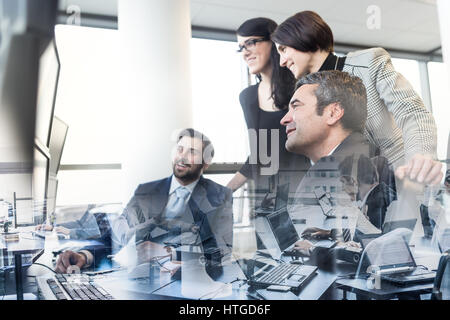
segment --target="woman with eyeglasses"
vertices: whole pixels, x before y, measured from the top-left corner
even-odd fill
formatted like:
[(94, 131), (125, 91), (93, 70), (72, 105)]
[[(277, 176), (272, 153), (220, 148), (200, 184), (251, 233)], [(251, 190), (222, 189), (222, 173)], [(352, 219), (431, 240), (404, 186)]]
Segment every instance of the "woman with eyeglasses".
[[(273, 20), (266, 18), (254, 18), (244, 22), (237, 30), (238, 49), (247, 65), (250, 73), (257, 76), (257, 84), (250, 86), (241, 92), (239, 98), (249, 132), (251, 156), (247, 160), (243, 166), (227, 185), (233, 191), (239, 188), (249, 179), (253, 179), (257, 189), (269, 189), (269, 178), (278, 172), (277, 168), (282, 170), (293, 169), (291, 165), (305, 163), (305, 157), (292, 154), (285, 150), (286, 135), (285, 128), (279, 124), (287, 109), (292, 95), (295, 83), (295, 78), (289, 70), (279, 65), (279, 55), (274, 44), (270, 39), (271, 33), (276, 29), (277, 25)], [(271, 152), (272, 148), (278, 152), (279, 158)], [(267, 163), (265, 156), (271, 159), (271, 163)], [(272, 141), (278, 144), (278, 146), (272, 146)], [(263, 147), (259, 146), (262, 138)], [(260, 129), (267, 129), (260, 133)]]

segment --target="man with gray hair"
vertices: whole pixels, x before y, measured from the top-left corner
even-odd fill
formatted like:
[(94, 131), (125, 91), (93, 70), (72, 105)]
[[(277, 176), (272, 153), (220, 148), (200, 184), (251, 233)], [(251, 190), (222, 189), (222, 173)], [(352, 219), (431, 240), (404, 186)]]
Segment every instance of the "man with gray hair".
[[(287, 139), (285, 147), (288, 151), (305, 155), (310, 159), (312, 166), (297, 188), (295, 204), (302, 204), (302, 201), (318, 192), (327, 193), (333, 204), (339, 206), (346, 202), (345, 215), (349, 212), (347, 205), (351, 204), (356, 208), (352, 228), (350, 219), (332, 219), (334, 224), (323, 225), (327, 230), (317, 228), (315, 222), (313, 228), (310, 221), (315, 221), (317, 217), (312, 217), (313, 213), (307, 210), (306, 223), (307, 228), (301, 233), (305, 239), (311, 238), (332, 238), (346, 243), (353, 238), (349, 229), (357, 229), (363, 233), (376, 233), (380, 231), (371, 224), (365, 210), (358, 205), (358, 200), (367, 199), (367, 194), (372, 190), (365, 190), (364, 194), (358, 186), (358, 168), (361, 158), (367, 159), (376, 156), (377, 150), (363, 135), (367, 114), (367, 100), (366, 89), (360, 78), (340, 71), (323, 71), (310, 74), (300, 79), (296, 86), (296, 90), (290, 102), (289, 110), (280, 123), (286, 127)], [(315, 250), (311, 242), (305, 240), (297, 243), (296, 248), (311, 255)], [(356, 197), (349, 196), (348, 185), (349, 180), (354, 183)], [(336, 214), (340, 211), (335, 207)]]
[(367, 106), (366, 90), (362, 82), (359, 78), (340, 71), (324, 71), (308, 75), (297, 82), (296, 90), (291, 100), (288, 113), (281, 119), (281, 124), (286, 126), (287, 137), (286, 146), (287, 151), (307, 155), (314, 164), (323, 157), (330, 155), (346, 140), (343, 146), (339, 148), (355, 146), (350, 151), (358, 151), (366, 154), (370, 152), (374, 155), (374, 149), (362, 135), (367, 117)]

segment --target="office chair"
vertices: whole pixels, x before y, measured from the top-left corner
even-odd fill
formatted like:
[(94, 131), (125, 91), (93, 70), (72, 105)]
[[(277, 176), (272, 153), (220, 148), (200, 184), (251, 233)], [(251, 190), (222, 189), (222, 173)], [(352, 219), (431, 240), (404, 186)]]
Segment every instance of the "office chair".
[(447, 250), (441, 257), (439, 263), (438, 270), (437, 270), (431, 297), (431, 300), (450, 300), (450, 250)]

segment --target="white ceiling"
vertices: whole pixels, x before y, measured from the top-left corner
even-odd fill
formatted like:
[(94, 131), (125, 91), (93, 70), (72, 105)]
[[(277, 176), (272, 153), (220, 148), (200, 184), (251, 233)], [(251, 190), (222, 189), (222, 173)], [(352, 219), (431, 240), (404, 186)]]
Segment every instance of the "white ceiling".
[[(332, 29), (337, 43), (349, 44), (363, 46), (382, 46), (386, 48), (418, 52), (429, 52), (441, 46), (440, 39), (438, 17), (435, 0), (310, 0), (191, 0), (191, 17), (192, 25), (197, 26), (229, 30), (236, 30), (239, 25), (247, 19), (260, 16), (269, 17), (279, 23), (297, 12), (305, 10), (313, 10), (320, 14)], [(89, 13), (113, 16), (117, 16), (117, 0), (60, 0), (60, 9), (65, 11), (69, 4), (78, 4), (84, 13)], [(380, 7), (381, 19), (381, 28), (377, 30), (369, 30), (365, 24), (370, 15), (366, 11), (371, 4)]]

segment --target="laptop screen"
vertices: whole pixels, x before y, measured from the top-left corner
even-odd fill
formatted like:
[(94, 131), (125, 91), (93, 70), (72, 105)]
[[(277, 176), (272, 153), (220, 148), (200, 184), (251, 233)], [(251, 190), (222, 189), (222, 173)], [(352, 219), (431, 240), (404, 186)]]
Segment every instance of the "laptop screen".
[(380, 269), (387, 268), (392, 268), (406, 266), (415, 266), (415, 263), (408, 246), (407, 242), (402, 238), (398, 238), (396, 239), (389, 239), (389, 241), (385, 241), (377, 243), (372, 243), (373, 245), (367, 247), (366, 252), (368, 257), (371, 264), (380, 267)]
[(267, 217), (269, 224), (279, 246), (281, 251), (285, 250), (287, 248), (299, 240), (299, 237), (292, 221), (287, 210), (281, 210), (268, 215)]
[(275, 211), (279, 210), (286, 207), (288, 203), (289, 188), (289, 184), (286, 184), (278, 186), (275, 204)]

